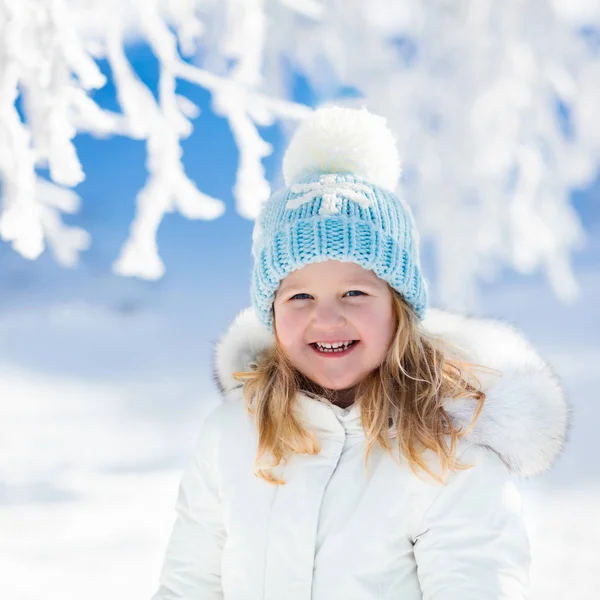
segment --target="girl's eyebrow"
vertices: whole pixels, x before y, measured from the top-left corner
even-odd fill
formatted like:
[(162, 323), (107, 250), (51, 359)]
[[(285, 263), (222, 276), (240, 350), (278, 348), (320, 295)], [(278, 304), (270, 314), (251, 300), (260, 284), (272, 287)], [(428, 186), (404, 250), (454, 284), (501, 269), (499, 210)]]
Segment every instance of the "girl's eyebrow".
[(306, 286), (299, 284), (286, 284), (282, 283), (279, 288), (278, 292), (281, 293), (288, 293), (288, 292), (296, 290)]
[[(356, 278), (345, 281), (342, 287), (350, 287), (356, 285), (373, 287), (377, 287), (377, 283), (373, 281), (369, 280), (365, 278)], [(280, 292), (288, 292), (310, 287), (310, 284), (297, 283), (293, 283), (289, 284), (282, 283), (280, 287)]]

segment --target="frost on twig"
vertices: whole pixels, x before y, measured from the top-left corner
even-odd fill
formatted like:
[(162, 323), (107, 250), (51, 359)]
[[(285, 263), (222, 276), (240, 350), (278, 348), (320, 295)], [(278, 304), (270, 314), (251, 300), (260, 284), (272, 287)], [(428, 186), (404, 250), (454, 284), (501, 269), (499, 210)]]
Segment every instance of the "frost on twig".
[[(144, 121), (149, 129), (143, 132), (147, 140), (149, 179), (137, 199), (137, 213), (131, 228), (131, 234), (115, 264), (116, 272), (153, 279), (162, 276), (164, 268), (156, 247), (156, 232), (164, 214), (176, 209), (187, 218), (215, 219), (224, 212), (224, 203), (200, 192), (184, 173), (181, 161), (181, 150), (179, 139), (190, 134), (193, 128), (181, 109), (182, 101), (175, 95), (175, 81), (179, 78), (194, 82), (212, 91), (214, 110), (227, 118), (240, 152), (234, 195), (239, 213), (248, 218), (255, 218), (260, 206), (269, 197), (270, 187), (265, 178), (261, 159), (271, 152), (271, 147), (259, 135), (256, 124), (269, 124), (274, 121), (273, 108), (270, 102), (253, 91), (261, 60), (256, 61), (254, 68), (244, 71), (240, 66), (246, 63), (241, 60), (229, 79), (213, 76), (183, 61), (177, 50), (177, 40), (157, 10), (151, 10), (146, 3), (144, 11), (140, 11), (140, 32), (149, 43), (160, 63), (159, 92), (158, 104), (154, 102), (127, 63), (120, 43), (121, 35), (113, 33), (110, 37), (108, 57), (122, 94), (120, 99), (125, 113), (148, 114)], [(293, 103), (280, 103), (274, 105), (279, 114), (305, 114), (309, 109), (296, 108)], [(184, 101), (183, 106), (190, 110), (190, 103)]]
[(61, 221), (61, 213), (75, 214), (80, 208), (80, 197), (72, 190), (58, 186), (44, 179), (38, 177), (36, 183), (36, 195), (42, 208), (40, 215), (45, 237), (48, 241), (51, 250), (57, 261), (61, 264), (68, 267), (73, 266), (78, 262), (79, 253), (89, 247), (91, 240), (89, 233), (78, 227), (68, 227)]
[[(177, 77), (193, 81), (211, 90), (221, 113), (228, 119), (241, 154), (234, 193), (240, 213), (252, 219), (270, 192), (261, 161), (272, 149), (258, 134), (257, 125), (271, 124), (277, 116), (303, 115), (309, 110), (289, 102), (272, 100), (248, 88), (246, 79), (215, 76), (183, 61), (177, 46), (189, 54), (195, 50), (204, 27), (196, 15), (197, 2), (182, 0), (171, 2), (129, 0), (125, 2), (83, 2), (64, 0), (0, 0), (0, 159), (0, 180), (2, 184), (2, 211), (0, 215), (0, 236), (26, 257), (37, 258), (47, 243), (59, 259), (69, 256), (62, 264), (75, 264), (76, 253), (64, 251), (69, 239), (73, 250), (86, 248), (88, 243), (67, 234), (70, 229), (62, 225), (58, 213), (53, 213), (51, 233), (44, 201), (38, 194), (36, 167), (48, 166), (53, 182), (73, 187), (85, 178), (71, 139), (82, 130), (99, 135), (122, 134), (146, 141), (148, 178), (137, 198), (137, 210), (129, 235), (114, 266), (117, 273), (155, 279), (165, 272), (156, 245), (156, 232), (165, 213), (176, 210), (189, 219), (215, 219), (224, 212), (224, 203), (199, 191), (183, 170), (180, 141), (194, 130), (189, 119), (198, 115), (195, 105), (175, 92)], [(128, 41), (141, 38), (149, 44), (160, 62), (158, 101), (140, 80), (126, 58), (124, 47)], [(100, 108), (86, 92), (104, 86), (105, 80), (89, 52), (96, 57), (107, 56), (122, 113), (115, 114)], [(20, 93), (22, 101), (22, 116), (14, 106)]]
[[(67, 8), (63, 1), (39, 2), (28, 0), (1, 0), (0, 5), (0, 180), (2, 184), (2, 211), (0, 215), (0, 236), (27, 258), (36, 258), (43, 251), (45, 242), (53, 243), (53, 250), (59, 262), (68, 265), (76, 261), (77, 251), (87, 247), (87, 239), (80, 230), (61, 226), (58, 209), (71, 211), (76, 209), (75, 195), (61, 194), (62, 202), (53, 208), (45, 201), (50, 184), (39, 184), (35, 166), (47, 166), (53, 181), (61, 186), (72, 186), (82, 181), (84, 175), (71, 140), (77, 131), (72, 122), (72, 116), (86, 127), (86, 101), (82, 99), (82, 90), (89, 90), (104, 85), (104, 78), (95, 63), (84, 51), (69, 25)], [(23, 123), (15, 105), (20, 90), (23, 111), (27, 116), (27, 123)], [(56, 186), (52, 198), (59, 197)]]

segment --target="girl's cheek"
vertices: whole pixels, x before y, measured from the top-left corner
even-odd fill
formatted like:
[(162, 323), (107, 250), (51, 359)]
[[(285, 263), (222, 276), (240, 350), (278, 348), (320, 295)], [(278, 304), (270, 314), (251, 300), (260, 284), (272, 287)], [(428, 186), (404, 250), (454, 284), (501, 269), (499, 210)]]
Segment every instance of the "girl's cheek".
[(276, 322), (278, 334), (281, 340), (289, 340), (293, 339), (301, 328), (301, 324), (298, 315), (295, 311), (283, 310), (277, 316)]

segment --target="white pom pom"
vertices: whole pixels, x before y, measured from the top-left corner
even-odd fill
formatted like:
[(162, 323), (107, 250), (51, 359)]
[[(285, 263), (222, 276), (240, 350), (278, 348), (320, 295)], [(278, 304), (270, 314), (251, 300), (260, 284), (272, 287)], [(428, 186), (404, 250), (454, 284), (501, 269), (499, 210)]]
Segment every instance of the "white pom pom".
[(327, 106), (317, 110), (303, 121), (296, 131), (284, 156), (283, 165), (284, 178), (288, 186), (305, 176), (314, 173), (350, 172), (364, 178), (372, 184), (394, 191), (397, 187), (400, 174), (400, 161), (393, 134), (387, 126), (385, 118), (373, 114), (364, 109), (355, 109), (336, 106)]

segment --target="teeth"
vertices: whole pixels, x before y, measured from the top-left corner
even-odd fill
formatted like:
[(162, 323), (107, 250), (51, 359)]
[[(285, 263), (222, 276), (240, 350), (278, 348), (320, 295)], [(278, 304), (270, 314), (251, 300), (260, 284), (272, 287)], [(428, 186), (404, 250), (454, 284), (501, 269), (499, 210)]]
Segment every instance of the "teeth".
[(319, 350), (326, 352), (336, 352), (343, 351), (349, 347), (352, 343), (351, 339), (350, 341), (331, 343), (333, 344), (323, 343), (318, 343), (320, 342), (315, 343)]

